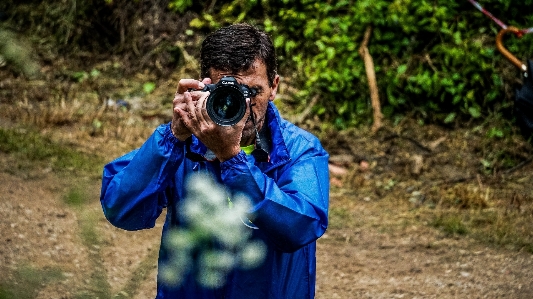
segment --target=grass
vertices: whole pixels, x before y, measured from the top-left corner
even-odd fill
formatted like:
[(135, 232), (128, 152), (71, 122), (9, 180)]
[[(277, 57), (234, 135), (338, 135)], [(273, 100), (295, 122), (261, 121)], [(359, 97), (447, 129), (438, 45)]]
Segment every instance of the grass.
[[(519, 178), (508, 178), (509, 184), (500, 182), (496, 185), (492, 186), (481, 184), (475, 179), (458, 183), (435, 186), (421, 186), (419, 192), (424, 195), (425, 200), (421, 203), (410, 203), (411, 192), (405, 192), (405, 186), (416, 184), (412, 182), (406, 183), (399, 179), (399, 183), (388, 190), (382, 191), (378, 200), (367, 201), (361, 200), (366, 194), (373, 195), (374, 191), (363, 188), (358, 188), (358, 193), (340, 197), (335, 197), (331, 199), (329, 218), (330, 222), (329, 229), (336, 230), (363, 228), (369, 226), (377, 228), (379, 232), (392, 233), (398, 230), (402, 230), (412, 225), (424, 225), (441, 231), (443, 237), (456, 238), (470, 238), (488, 246), (504, 248), (515, 251), (525, 251), (533, 254), (533, 193), (527, 188), (533, 178), (525, 173), (524, 177), (518, 173)], [(363, 208), (358, 210), (354, 209), (355, 206), (363, 207), (369, 205), (368, 214), (371, 218), (360, 214), (368, 210)], [(380, 212), (370, 212), (376, 209)]]
[[(83, 243), (88, 250), (89, 256), (89, 260), (91, 265), (92, 271), (89, 276), (89, 288), (79, 293), (76, 297), (80, 299), (85, 298), (111, 298), (111, 287), (107, 279), (107, 274), (105, 266), (102, 263), (103, 257), (102, 259), (101, 248), (104, 245), (96, 229), (97, 220), (97, 216), (90, 212), (84, 211), (83, 209), (78, 212), (80, 215), (80, 233)], [(86, 200), (82, 200), (84, 203)]]
[(331, 229), (337, 229), (344, 228), (350, 225), (351, 220), (352, 216), (347, 208), (334, 206), (330, 208), (329, 215), (329, 223), (328, 227)]
[(21, 266), (12, 274), (13, 278), (8, 282), (0, 282), (0, 299), (30, 299), (35, 298), (39, 291), (41, 289), (47, 284), (63, 280), (62, 270), (56, 268), (48, 269), (49, 268), (42, 269), (38, 269), (32, 266), (24, 265)]
[(515, 192), (493, 192), (487, 187), (481, 188), (472, 183), (468, 184), (464, 183), (440, 189), (440, 201), (436, 208), (425, 208), (426, 219), (431, 226), (441, 230), (448, 236), (468, 236), (488, 245), (503, 247), (514, 250), (524, 250), (533, 254), (533, 201), (530, 195), (523, 193), (519, 201)]
[(492, 210), (493, 211), (472, 211), (446, 210), (434, 215), (430, 225), (441, 230), (448, 236), (468, 236), (477, 240), (490, 246), (498, 246), (513, 250), (523, 250), (533, 254), (533, 248), (532, 217), (515, 214), (511, 215)]
[(66, 145), (56, 142), (34, 130), (23, 128), (12, 128), (10, 129), (0, 128), (0, 151), (13, 156), (15, 159), (15, 165), (5, 170), (9, 172), (31, 170), (38, 168), (52, 168), (49, 170), (59, 173), (69, 173), (75, 171), (79, 171), (93, 175), (99, 174), (103, 165), (103, 159), (95, 155), (90, 155), (77, 151)]
[(437, 216), (431, 223), (431, 225), (442, 230), (448, 235), (465, 235), (469, 232), (466, 226), (458, 215), (447, 215), (445, 216)]
[[(125, 285), (118, 291), (113, 291), (108, 276), (102, 251), (107, 244), (98, 230), (101, 215), (87, 208), (90, 202), (94, 202), (94, 198), (89, 194), (87, 178), (100, 178), (103, 165), (110, 158), (103, 158), (104, 153), (94, 154), (77, 150), (74, 146), (77, 141), (68, 136), (64, 136), (68, 142), (60, 142), (52, 138), (52, 134), (42, 133), (59, 126), (70, 125), (82, 128), (91, 128), (93, 119), (103, 120), (98, 132), (88, 130), (83, 132), (91, 136), (84, 136), (98, 141), (104, 138), (108, 140), (115, 139), (120, 143), (117, 147), (127, 147), (138, 142), (139, 136), (145, 136), (153, 131), (155, 119), (150, 119), (146, 122), (132, 122), (131, 114), (108, 110), (102, 115), (101, 103), (97, 101), (84, 101), (82, 97), (77, 100), (84, 103), (83, 107), (69, 100), (52, 97), (48, 99), (49, 105), (40, 102), (38, 112), (28, 113), (17, 105), (9, 105), (0, 117), (17, 121), (13, 126), (0, 127), (0, 155), (4, 162), (0, 170), (27, 179), (41, 177), (49, 173), (60, 178), (62, 186), (71, 186), (57, 198), (77, 214), (79, 238), (87, 249), (90, 269), (85, 275), (86, 279), (84, 286), (73, 286), (71, 293), (74, 298), (131, 298), (138, 292), (142, 284), (153, 272), (157, 260), (158, 250), (152, 250), (142, 260), (129, 276)], [(41, 289), (61, 278), (61, 269), (46, 269), (30, 268), (23, 265), (17, 265), (17, 269), (2, 274), (0, 278), (0, 299), (15, 299), (35, 298)], [(65, 102), (64, 108), (53, 103)], [(76, 111), (83, 109), (83, 118)], [(72, 93), (78, 96), (82, 93)]]
[(103, 263), (102, 249), (107, 245), (98, 231), (98, 222), (101, 216), (93, 211), (86, 209), (86, 205), (92, 200), (85, 190), (84, 186), (79, 185), (71, 188), (63, 197), (63, 201), (68, 205), (77, 211), (79, 222), (79, 232), (81, 239), (89, 254), (89, 261), (91, 265), (91, 273), (88, 273), (88, 287), (82, 290), (77, 291), (75, 299), (104, 298), (130, 298), (138, 292), (142, 282), (148, 278), (154, 268), (158, 255), (158, 250), (151, 250), (147, 256), (143, 259), (131, 274), (126, 284), (118, 292), (113, 292), (109, 282), (106, 267)]
[(73, 186), (63, 197), (63, 201), (68, 205), (72, 207), (81, 207), (85, 204), (90, 202), (92, 200), (87, 194), (86, 189), (83, 185), (79, 185), (77, 186)]

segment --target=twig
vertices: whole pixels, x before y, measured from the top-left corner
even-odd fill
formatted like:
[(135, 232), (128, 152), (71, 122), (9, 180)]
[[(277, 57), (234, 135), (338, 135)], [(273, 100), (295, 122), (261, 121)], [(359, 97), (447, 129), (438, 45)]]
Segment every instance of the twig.
[(214, 0), (207, 6), (206, 11), (207, 13), (211, 13), (213, 10), (216, 3), (216, 0)]
[(432, 149), (425, 146), (421, 143), (413, 138), (405, 136), (400, 135), (396, 133), (392, 133), (392, 134), (382, 139), (385, 141), (391, 140), (395, 138), (399, 138), (407, 140), (411, 142), (417, 146), (419, 148), (427, 153), (430, 153), (434, 151)]
[(459, 177), (446, 180), (436, 181), (432, 182), (431, 186), (437, 186), (450, 184), (454, 184), (463, 182), (468, 181), (477, 177), (475, 176), (471, 175), (473, 176)]
[(367, 47), (370, 37), (372, 29), (369, 25), (366, 30), (363, 42), (359, 50), (360, 55), (363, 56), (367, 76), (369, 85), (372, 106), (373, 110), (373, 114), (374, 122), (372, 127), (372, 131), (375, 132), (381, 128), (382, 124), (383, 115), (381, 112), (379, 97), (374, 65), (373, 60), (369, 52)]
[(313, 107), (314, 107), (318, 100), (318, 95), (315, 95), (307, 106), (305, 110), (299, 115), (295, 118), (294, 123), (297, 124), (301, 124), (311, 112)]
[(511, 168), (504, 171), (503, 172), (503, 173), (508, 174), (513, 172), (525, 166), (533, 161), (533, 158), (530, 158), (526, 160)]

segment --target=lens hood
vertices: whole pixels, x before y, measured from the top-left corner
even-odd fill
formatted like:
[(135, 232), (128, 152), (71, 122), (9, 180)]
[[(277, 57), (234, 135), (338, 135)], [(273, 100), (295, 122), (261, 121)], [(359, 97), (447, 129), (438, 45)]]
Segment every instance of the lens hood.
[(204, 91), (210, 91), (210, 94), (207, 100), (206, 107), (209, 117), (217, 124), (221, 126), (233, 126), (241, 120), (245, 114), (247, 106), (246, 105), (246, 98), (251, 95), (255, 95), (255, 90), (251, 90), (245, 85), (239, 84), (234, 77), (225, 76), (216, 84), (210, 84), (205, 86)]

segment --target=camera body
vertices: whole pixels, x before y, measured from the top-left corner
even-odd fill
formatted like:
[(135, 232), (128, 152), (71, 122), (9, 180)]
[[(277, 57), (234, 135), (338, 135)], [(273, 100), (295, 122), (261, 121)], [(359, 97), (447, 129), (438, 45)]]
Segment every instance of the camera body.
[(246, 98), (254, 97), (258, 92), (254, 89), (247, 86), (248, 85), (239, 84), (235, 78), (231, 76), (224, 76), (217, 84), (207, 84), (201, 91), (209, 91), (210, 93), (206, 103), (207, 112), (211, 119), (217, 124), (221, 126), (232, 126), (239, 122), (243, 117), (247, 109)]

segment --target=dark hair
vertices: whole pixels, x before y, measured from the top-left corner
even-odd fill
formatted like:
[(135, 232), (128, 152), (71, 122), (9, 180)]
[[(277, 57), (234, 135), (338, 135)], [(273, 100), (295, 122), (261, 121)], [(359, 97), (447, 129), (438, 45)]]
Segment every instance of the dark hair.
[(264, 32), (248, 24), (236, 24), (221, 28), (208, 35), (202, 44), (200, 56), (201, 66), (201, 78), (208, 77), (210, 69), (225, 71), (232, 73), (236, 73), (244, 70), (248, 70), (256, 59), (262, 60), (265, 64), (270, 85), (272, 85), (277, 72), (277, 64), (275, 50), (270, 37)]

